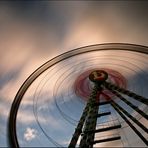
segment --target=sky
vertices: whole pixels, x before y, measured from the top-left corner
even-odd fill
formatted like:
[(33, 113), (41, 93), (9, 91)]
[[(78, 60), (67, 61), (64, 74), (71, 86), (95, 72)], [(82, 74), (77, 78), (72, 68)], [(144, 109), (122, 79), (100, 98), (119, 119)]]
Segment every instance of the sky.
[[(146, 1), (95, 1), (23, 1), (21, 2), (17, 1), (13, 2), (7, 1), (1, 1), (0, 4), (0, 111), (0, 146), (7, 146), (7, 122), (11, 104), (18, 90), (27, 77), (38, 67), (50, 59), (62, 53), (80, 47), (89, 45), (107, 43), (128, 43), (144, 45), (148, 46), (148, 32), (147, 28), (148, 24), (148, 2)], [(66, 135), (73, 133), (74, 126), (70, 125), (68, 126), (69, 130), (64, 131), (58, 123), (60, 123), (66, 128), (67, 124), (60, 117), (52, 105), (49, 111), (51, 116), (54, 112), (56, 117), (54, 120), (52, 116), (45, 122), (46, 115), (44, 112), (48, 106), (44, 106), (44, 104), (48, 99), (48, 93), (45, 92), (45, 94), (39, 93), (44, 98), (42, 104), (43, 105), (38, 113), (41, 118), (44, 114), (44, 119), (39, 119), (44, 128), (44, 131), (48, 130), (44, 124), (49, 122), (51, 127), (56, 126), (57, 130), (50, 131), (54, 138), (55, 137), (65, 144), (69, 141), (68, 137), (64, 139), (60, 138), (63, 136), (56, 134), (60, 131)], [(23, 145), (25, 140), (27, 141), (25, 146), (30, 146), (37, 143), (32, 140), (36, 137), (40, 138), (40, 134), (44, 136), (42, 131), (39, 132), (35, 125), (30, 126), (29, 123), (34, 122), (35, 118), (27, 117), (28, 124), (24, 124), (21, 113), (20, 112), (21, 123), (17, 125), (24, 128), (17, 134), (20, 134), (20, 141)], [(79, 101), (74, 102), (81, 107), (74, 115), (76, 119), (78, 118), (84, 104)], [(26, 95), (27, 100), (23, 102), (29, 106), (30, 101), (26, 102), (33, 93)], [(25, 114), (27, 114), (25, 106), (22, 105), (21, 111)], [(49, 86), (45, 82), (45, 87), (46, 87), (52, 90)], [(142, 62), (146, 63), (146, 55)], [(50, 122), (59, 119), (59, 122)], [(30, 104), (30, 109), (35, 105)], [(44, 143), (48, 143), (48, 139), (46, 139)], [(36, 88), (37, 83), (32, 89)], [(140, 55), (136, 57), (140, 59)], [(147, 65), (145, 70), (147, 73)], [(55, 71), (58, 67), (54, 67)], [(59, 91), (60, 95), (63, 93)], [(45, 107), (45, 110), (41, 109)]]

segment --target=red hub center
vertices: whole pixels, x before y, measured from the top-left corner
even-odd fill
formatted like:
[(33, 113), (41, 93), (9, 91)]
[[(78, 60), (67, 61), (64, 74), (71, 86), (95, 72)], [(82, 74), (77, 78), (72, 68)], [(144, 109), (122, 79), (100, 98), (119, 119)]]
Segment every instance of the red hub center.
[(106, 72), (102, 70), (94, 70), (96, 71), (92, 71), (89, 76), (89, 79), (93, 82), (97, 83), (101, 83), (105, 81), (108, 77), (108, 76), (107, 72)]
[[(74, 90), (76, 94), (76, 95), (80, 96), (83, 100), (87, 101), (91, 93), (92, 89), (94, 85), (94, 82), (102, 82), (106, 80), (120, 87), (125, 88), (126, 88), (126, 80), (123, 75), (122, 75), (118, 72), (114, 70), (111, 69), (107, 69), (103, 68), (105, 69), (94, 70), (94, 69), (86, 71), (79, 75), (76, 80), (74, 84)], [(106, 98), (104, 99), (109, 99), (113, 97), (114, 96), (111, 92), (106, 89), (105, 88), (102, 92), (101, 90), (101, 96), (104, 97)]]

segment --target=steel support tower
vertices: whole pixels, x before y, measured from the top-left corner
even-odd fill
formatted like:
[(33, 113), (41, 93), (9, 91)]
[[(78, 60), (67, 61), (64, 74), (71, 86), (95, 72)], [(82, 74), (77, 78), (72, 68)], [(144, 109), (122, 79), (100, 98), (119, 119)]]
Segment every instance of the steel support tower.
[(148, 105), (148, 99), (144, 97), (138, 95), (128, 90), (119, 87), (106, 81), (108, 77), (108, 73), (102, 70), (96, 70), (89, 74), (89, 79), (94, 83), (94, 87), (89, 98), (87, 103), (84, 109), (80, 119), (73, 135), (71, 141), (69, 145), (69, 148), (73, 148), (77, 146), (78, 145), (76, 145), (81, 134), (81, 138), (79, 146), (81, 148), (92, 148), (94, 144), (104, 142), (112, 141), (121, 139), (121, 137), (119, 136), (112, 136), (114, 137), (99, 140), (95, 140), (95, 133), (101, 133), (102, 132), (116, 129), (121, 128), (121, 124), (116, 125), (104, 128), (102, 128), (96, 129), (97, 119), (99, 117), (108, 115), (112, 114), (109, 112), (99, 113), (99, 106), (102, 105), (111, 104), (112, 106), (125, 121), (141, 139), (145, 144), (147, 147), (148, 145), (148, 141), (139, 131), (131, 122), (128, 118), (129, 118), (138, 126), (145, 132), (148, 134), (148, 129), (140, 122), (117, 103), (112, 99), (108, 101), (102, 102), (100, 102), (100, 96), (102, 92), (103, 89), (107, 89), (113, 94), (123, 101), (129, 106), (137, 112), (143, 117), (147, 120), (148, 120), (148, 115), (133, 104), (121, 95), (123, 94), (133, 98), (145, 104), (146, 105)]

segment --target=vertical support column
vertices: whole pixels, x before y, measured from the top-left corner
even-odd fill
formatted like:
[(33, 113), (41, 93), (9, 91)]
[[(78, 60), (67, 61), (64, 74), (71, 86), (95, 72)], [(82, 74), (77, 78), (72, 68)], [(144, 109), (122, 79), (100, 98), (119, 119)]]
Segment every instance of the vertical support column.
[(101, 84), (108, 78), (108, 74), (104, 71), (100, 70), (96, 70), (89, 75), (89, 78), (93, 83), (94, 81), (95, 85), (93, 90), (91, 94), (87, 104), (84, 110), (77, 126), (74, 133), (70, 143), (68, 147), (71, 148), (77, 147), (76, 146), (77, 142), (79, 137), (82, 132), (82, 128), (84, 127), (83, 135), (80, 143), (80, 147), (83, 148), (87, 147), (85, 148), (93, 147), (93, 144), (95, 132), (92, 132), (88, 134), (88, 131), (92, 130), (95, 131), (97, 118), (98, 112), (98, 106), (95, 104), (99, 104), (99, 98), (102, 88), (101, 89)]
[(82, 138), (80, 144), (80, 148), (89, 148), (93, 147), (93, 144), (95, 132), (91, 132), (91, 133), (88, 131), (95, 131), (96, 127), (97, 118), (98, 110), (98, 106), (94, 104), (98, 103), (99, 98), (100, 94), (98, 92), (99, 88), (101, 91), (101, 89), (97, 84), (94, 88), (94, 89), (90, 97), (91, 102), (89, 108), (87, 119), (85, 123), (85, 125)]
[(94, 82), (95, 85), (92, 93), (90, 97), (91, 104), (90, 102), (90, 104), (88, 113), (87, 118), (86, 120), (84, 129), (82, 138), (80, 142), (80, 148), (91, 148), (93, 147), (93, 143), (95, 135), (95, 132), (89, 132), (91, 131), (95, 131), (96, 127), (97, 118), (98, 112), (98, 108), (99, 106), (95, 105), (99, 103), (99, 98), (102, 90), (101, 85), (108, 77), (108, 75), (105, 71), (99, 70), (95, 70), (97, 71), (93, 71), (89, 76), (89, 79), (93, 82)]
[(69, 148), (75, 148), (79, 137), (82, 131), (83, 126), (87, 115), (88, 114), (88, 110), (91, 102), (91, 99), (89, 99), (84, 110), (83, 111), (82, 115), (76, 128), (70, 143), (68, 147)]

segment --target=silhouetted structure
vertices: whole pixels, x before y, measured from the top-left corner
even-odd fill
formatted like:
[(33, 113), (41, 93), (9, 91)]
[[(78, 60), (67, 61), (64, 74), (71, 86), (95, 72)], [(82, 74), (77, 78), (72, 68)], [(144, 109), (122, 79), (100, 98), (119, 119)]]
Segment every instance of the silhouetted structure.
[(148, 99), (147, 99), (132, 92), (114, 85), (106, 81), (108, 77), (108, 75), (105, 71), (101, 70), (95, 70), (97, 71), (93, 71), (89, 76), (89, 79), (95, 84), (89, 99), (84, 110), (71, 140), (69, 147), (70, 148), (76, 147), (76, 145), (80, 135), (81, 135), (81, 138), (79, 146), (81, 148), (92, 148), (94, 144), (104, 142), (112, 141), (121, 139), (121, 137), (119, 136), (115, 136), (103, 139), (97, 140), (95, 140), (95, 133), (99, 133), (116, 129), (121, 128), (120, 124), (107, 127), (103, 128), (96, 129), (97, 118), (104, 116), (110, 115), (112, 113), (108, 112), (100, 113), (98, 115), (99, 106), (109, 104), (113, 105), (112, 106), (125, 121), (141, 139), (148, 147), (148, 141), (127, 118), (128, 117), (136, 124), (147, 133), (148, 133), (148, 129), (134, 117), (131, 115), (117, 103), (112, 99), (108, 100), (104, 102), (99, 102), (100, 100), (99, 98), (101, 93), (103, 89), (107, 89), (123, 101), (146, 119), (148, 119), (148, 115), (141, 110), (136, 106), (122, 96), (121, 94), (123, 94), (133, 98), (147, 105), (148, 105)]

